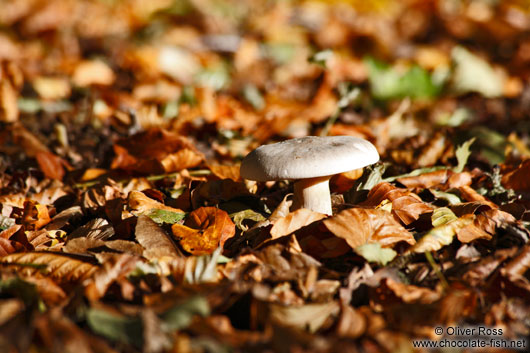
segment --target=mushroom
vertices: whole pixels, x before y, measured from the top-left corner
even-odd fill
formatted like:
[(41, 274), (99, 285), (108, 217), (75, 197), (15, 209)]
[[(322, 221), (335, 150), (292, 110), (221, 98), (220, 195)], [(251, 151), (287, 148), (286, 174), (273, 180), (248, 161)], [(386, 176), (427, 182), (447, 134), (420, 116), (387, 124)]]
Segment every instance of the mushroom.
[(286, 180), (296, 180), (294, 184), (294, 196), (293, 209), (306, 208), (328, 215), (332, 214), (329, 180), (333, 175), (360, 168), (374, 163), (379, 160), (379, 155), (375, 147), (370, 142), (363, 139), (349, 136), (337, 136), (325, 137), (307, 136), (309, 137), (296, 138), (273, 144), (260, 146), (245, 157), (241, 163), (240, 173), (243, 178), (257, 181)]

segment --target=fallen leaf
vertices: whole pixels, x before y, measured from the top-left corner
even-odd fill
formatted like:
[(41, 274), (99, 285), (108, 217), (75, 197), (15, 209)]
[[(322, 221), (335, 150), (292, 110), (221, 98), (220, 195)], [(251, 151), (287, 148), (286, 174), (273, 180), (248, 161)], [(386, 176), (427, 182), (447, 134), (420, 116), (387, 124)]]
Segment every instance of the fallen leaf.
[(236, 182), (241, 182), (242, 180), (239, 170), (240, 169), (239, 165), (213, 165), (209, 164), (208, 167), (212, 172), (214, 175), (221, 179), (230, 179)]
[(169, 154), (164, 158), (160, 162), (163, 167), (165, 172), (169, 173), (195, 167), (202, 163), (204, 159), (204, 156), (196, 151), (191, 149), (183, 149), (173, 153)]
[(368, 243), (357, 247), (353, 250), (360, 255), (369, 262), (374, 262), (384, 266), (389, 262), (393, 260), (397, 254), (393, 249), (386, 248), (382, 248), (379, 243)]
[(365, 202), (360, 205), (365, 206), (374, 207), (381, 204), (386, 199), (392, 202), (392, 213), (406, 225), (411, 223), (419, 218), (421, 214), (432, 212), (432, 207), (422, 201), (420, 197), (412, 193), (402, 189), (397, 188), (388, 183), (384, 182), (378, 184), (373, 188), (370, 191)]
[(456, 219), (455, 219), (436, 227), (429, 231), (409, 250), (410, 252), (423, 253), (429, 251), (436, 251), (447, 245), (451, 244), (455, 236), (459, 231), (473, 222), (475, 217), (474, 215), (465, 215)]
[(19, 110), (17, 102), (18, 93), (8, 80), (4, 79), (0, 82), (0, 121), (8, 123), (12, 123), (17, 121), (19, 116)]
[(83, 61), (78, 64), (73, 74), (73, 81), (75, 85), (82, 87), (93, 85), (111, 85), (115, 79), (115, 75), (112, 69), (104, 62), (100, 60), (92, 60), (88, 61)]
[(235, 225), (231, 220), (229, 216), (225, 211), (212, 207), (202, 207), (191, 212), (183, 225), (175, 224), (172, 227), (173, 234), (178, 240), (183, 249), (194, 255), (200, 255), (211, 254), (217, 248), (224, 245), (225, 241), (235, 235)]
[(60, 282), (79, 282), (91, 276), (99, 268), (95, 265), (72, 258), (64, 255), (44, 252), (26, 252), (22, 253), (11, 254), (0, 258), (0, 262), (5, 266), (7, 265), (16, 267), (22, 273), (30, 275), (41, 271), (48, 276)]
[(317, 331), (325, 322), (330, 316), (334, 316), (339, 313), (340, 307), (336, 301), (331, 301), (326, 303), (317, 303), (307, 304), (300, 306), (286, 306), (274, 304), (269, 304), (270, 315), (270, 319), (287, 326), (295, 327), (301, 329), (306, 329), (313, 333)]
[(133, 214), (139, 215), (143, 214), (147, 215), (151, 214), (155, 210), (160, 210), (170, 212), (174, 214), (183, 214), (184, 212), (179, 209), (172, 208), (150, 198), (143, 193), (138, 191), (130, 191), (128, 198), (128, 205), (131, 210)]
[(135, 235), (136, 239), (144, 249), (143, 256), (149, 260), (155, 260), (165, 256), (172, 257), (181, 257), (182, 255), (166, 232), (156, 223), (148, 217), (141, 214), (138, 218), (135, 230)]
[(429, 304), (434, 302), (440, 299), (442, 293), (439, 291), (434, 291), (428, 288), (416, 286), (398, 282), (390, 278), (386, 278), (384, 281), (385, 285), (399, 298), (403, 300), (403, 302), (408, 303), (416, 303)]
[(530, 178), (527, 177), (530, 173), (530, 159), (526, 159), (515, 169), (506, 174), (502, 176), (502, 183), (504, 187), (508, 189), (512, 189), (518, 191), (530, 191)]
[(402, 241), (406, 242), (411, 245), (415, 244), (414, 236), (395, 220), (391, 214), (385, 211), (378, 209), (351, 208), (340, 212), (340, 213), (323, 221), (324, 225), (336, 236), (345, 239), (349, 246), (354, 249), (366, 243), (380, 243), (381, 246), (388, 247)]
[(38, 163), (41, 170), (47, 178), (53, 179), (62, 180), (65, 174), (64, 166), (66, 163), (61, 158), (50, 152), (45, 151), (41, 151), (36, 154), (36, 158)]
[(286, 216), (276, 220), (275, 221), (270, 233), (273, 239), (278, 238), (282, 236), (290, 234), (299, 229), (314, 222), (315, 222), (327, 217), (325, 215), (308, 209), (302, 208), (297, 210), (286, 215)]

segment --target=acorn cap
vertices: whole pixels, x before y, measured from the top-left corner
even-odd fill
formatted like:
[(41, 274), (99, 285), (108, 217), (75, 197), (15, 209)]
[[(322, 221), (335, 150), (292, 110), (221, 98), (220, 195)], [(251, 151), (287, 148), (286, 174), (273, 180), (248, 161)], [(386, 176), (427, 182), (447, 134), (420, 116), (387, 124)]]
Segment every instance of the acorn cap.
[(331, 136), (327, 137), (307, 136), (309, 137), (296, 138), (273, 144), (260, 146), (245, 157), (241, 164), (240, 173), (243, 178), (252, 180), (261, 181), (292, 179), (302, 179), (329, 176), (356, 169), (375, 163), (379, 160), (379, 155), (375, 147), (368, 141), (360, 138), (349, 136)]

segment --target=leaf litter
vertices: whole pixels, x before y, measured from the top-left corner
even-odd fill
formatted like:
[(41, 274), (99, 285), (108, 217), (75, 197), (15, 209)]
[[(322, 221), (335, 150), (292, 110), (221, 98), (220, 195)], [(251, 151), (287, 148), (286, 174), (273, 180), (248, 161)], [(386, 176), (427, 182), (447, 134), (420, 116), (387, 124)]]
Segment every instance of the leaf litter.
[[(455, 2), (442, 1), (299, 1), (295, 2), (229, 1), (70, 1), (19, 0), (0, 3), (0, 352), (259, 352), (264, 351), (353, 352), (414, 352), (413, 339), (435, 338), (434, 327), (479, 325), (502, 329), (510, 340), (530, 336), (530, 245), (530, 178), (528, 112), (530, 108), (530, 66), (529, 43), (530, 13), (521, 0)], [(290, 212), (292, 180), (258, 183), (242, 179), (238, 171), (242, 157), (260, 145), (308, 135), (351, 135), (372, 141), (381, 156), (381, 163), (331, 178), (333, 216), (302, 209)]]

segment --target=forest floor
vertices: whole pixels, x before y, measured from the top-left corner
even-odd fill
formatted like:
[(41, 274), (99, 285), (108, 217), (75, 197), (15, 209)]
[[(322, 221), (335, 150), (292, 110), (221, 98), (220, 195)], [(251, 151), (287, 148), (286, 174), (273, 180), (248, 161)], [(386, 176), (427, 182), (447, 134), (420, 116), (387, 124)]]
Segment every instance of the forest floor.
[[(530, 325), (530, 5), (527, 0), (286, 1), (236, 0), (8, 0), (0, 2), (0, 353), (75, 352), (403, 352), (443, 350), (493, 352), (528, 351)], [(366, 139), (375, 145), (382, 159), (372, 166), (334, 176), (330, 182), (333, 216), (304, 209), (291, 211), (293, 181), (256, 182), (240, 178), (240, 161), (257, 146), (310, 135), (348, 135)]]

